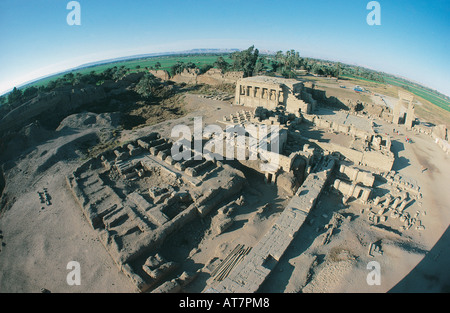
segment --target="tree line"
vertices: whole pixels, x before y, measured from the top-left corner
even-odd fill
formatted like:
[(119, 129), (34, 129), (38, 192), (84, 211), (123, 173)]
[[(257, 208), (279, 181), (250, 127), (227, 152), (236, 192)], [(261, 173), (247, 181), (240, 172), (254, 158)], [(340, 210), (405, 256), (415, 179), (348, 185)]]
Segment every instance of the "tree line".
[[(216, 61), (211, 64), (204, 64), (199, 66), (192, 62), (186, 62), (178, 61), (169, 68), (169, 75), (174, 76), (181, 73), (187, 69), (196, 69), (200, 75), (212, 68), (218, 68), (224, 72), (233, 71), (242, 71), (245, 77), (258, 75), (279, 76), (287, 78), (297, 78), (299, 71), (304, 71), (316, 75), (330, 76), (338, 78), (343, 76), (358, 77), (380, 82), (385, 82), (382, 75), (375, 71), (360, 67), (343, 64), (339, 62), (333, 62), (301, 57), (300, 53), (292, 49), (285, 52), (279, 51), (271, 55), (262, 55), (256, 47), (252, 46), (247, 49), (227, 54), (217, 55)], [(93, 71), (87, 74), (68, 72), (61, 77), (50, 81), (44, 86), (35, 87), (31, 86), (24, 89), (15, 88), (7, 95), (0, 96), (0, 105), (10, 104), (19, 102), (23, 103), (34, 97), (40, 93), (52, 90), (59, 87), (68, 86), (75, 86), (81, 84), (100, 85), (107, 80), (118, 80), (130, 73), (131, 69), (125, 66), (113, 66), (100, 73)], [(161, 68), (161, 62), (156, 62), (154, 66), (144, 68), (144, 70), (155, 69), (157, 70)], [(137, 70), (143, 70), (138, 65)]]

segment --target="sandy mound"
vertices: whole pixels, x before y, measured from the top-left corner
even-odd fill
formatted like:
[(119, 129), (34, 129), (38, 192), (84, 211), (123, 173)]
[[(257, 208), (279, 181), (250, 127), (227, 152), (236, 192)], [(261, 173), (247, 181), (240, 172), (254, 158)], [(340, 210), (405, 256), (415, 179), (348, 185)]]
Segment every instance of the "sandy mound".
[(118, 127), (120, 120), (120, 113), (107, 113), (97, 114), (89, 112), (83, 112), (85, 113), (74, 114), (67, 117), (61, 122), (59, 126), (56, 130), (61, 131), (68, 129), (84, 129), (96, 127)]
[(48, 139), (52, 136), (52, 132), (46, 129), (37, 121), (36, 121), (24, 127), (19, 131), (5, 136), (1, 138), (0, 145), (0, 161), (4, 161), (16, 158), (19, 154), (25, 153), (32, 147)]

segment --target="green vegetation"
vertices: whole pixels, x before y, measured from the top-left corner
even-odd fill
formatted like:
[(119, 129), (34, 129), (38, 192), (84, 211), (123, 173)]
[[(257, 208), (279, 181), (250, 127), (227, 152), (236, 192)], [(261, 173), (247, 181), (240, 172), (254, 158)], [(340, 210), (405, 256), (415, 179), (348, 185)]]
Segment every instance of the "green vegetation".
[[(402, 88), (445, 110), (450, 112), (450, 98), (434, 90), (410, 81), (387, 74), (378, 72), (365, 68), (327, 61), (317, 60), (315, 61), (307, 59), (305, 68), (311, 73), (321, 75), (329, 75), (343, 79), (349, 78), (380, 84), (388, 84)], [(313, 64), (311, 68), (311, 63)]]
[(355, 77), (369, 81), (384, 83), (385, 83), (384, 77), (379, 73), (378, 72), (360, 67), (351, 66), (345, 65), (346, 66), (342, 66), (341, 74), (342, 76)]
[(145, 73), (143, 77), (139, 81), (136, 85), (135, 88), (136, 93), (140, 95), (144, 99), (148, 100), (154, 98), (160, 99), (164, 99), (170, 97), (173, 93), (173, 88), (169, 85), (163, 83), (156, 77), (149, 73)]
[(215, 67), (225, 72), (230, 68), (230, 64), (221, 56), (219, 56), (216, 61), (213, 65)]
[(282, 76), (286, 78), (296, 78), (297, 76), (294, 70), (301, 69), (305, 69), (306, 61), (304, 58), (301, 58), (299, 53), (294, 50), (290, 50), (285, 53), (279, 51), (273, 56), (268, 56), (268, 63), (271, 68), (270, 72), (274, 75), (277, 73)]
[(352, 75), (348, 75), (344, 74), (339, 76), (340, 79), (352, 79), (359, 80), (372, 83), (379, 84), (384, 84), (384, 83), (377, 81), (362, 77)]
[(449, 98), (443, 95), (436, 91), (431, 89), (409, 81), (389, 75), (385, 75), (384, 80), (388, 83), (395, 86), (401, 87), (418, 96), (424, 99), (445, 110), (450, 112), (450, 103)]
[[(199, 68), (205, 65), (212, 64), (217, 60), (218, 56), (226, 56), (224, 55), (210, 54), (208, 55), (180, 55), (160, 56), (141, 59), (130, 60), (110, 63), (97, 65), (76, 70), (69, 72), (75, 75), (80, 74), (80, 75), (93, 74), (99, 74), (107, 70), (115, 67), (128, 69), (128, 73), (146, 71), (153, 69), (166, 70), (170, 73), (172, 67), (178, 63), (186, 63), (184, 64), (193, 63)], [(30, 84), (30, 86), (39, 87), (48, 85), (49, 82), (60, 79), (68, 74), (64, 73), (62, 74), (58, 74), (54, 76), (48, 77)]]
[[(406, 80), (384, 73), (377, 72), (366, 68), (317, 59), (300, 57), (299, 51), (291, 50), (285, 52), (279, 51), (274, 55), (261, 55), (256, 47), (252, 46), (245, 50), (228, 54), (193, 54), (160, 56), (122, 61), (92, 66), (57, 75), (40, 80), (20, 89), (16, 88), (8, 94), (0, 97), (0, 107), (10, 104), (27, 101), (42, 92), (49, 91), (62, 86), (84, 84), (102, 85), (106, 80), (117, 80), (128, 74), (138, 72), (147, 72), (151, 69), (156, 70), (165, 70), (172, 76), (180, 73), (187, 69), (198, 69), (199, 75), (214, 67), (220, 69), (224, 72), (231, 71), (243, 71), (245, 77), (263, 74), (273, 76), (278, 75), (287, 78), (296, 78), (299, 70), (304, 70), (312, 74), (320, 76), (330, 76), (345, 79), (356, 79), (380, 84), (390, 84), (394, 86), (401, 87), (445, 110), (450, 111), (450, 102), (448, 97), (436, 91)], [(141, 96), (145, 97), (145, 88), (140, 86)], [(150, 80), (142, 83), (143, 84), (151, 84)]]
[(254, 48), (253, 45), (246, 50), (239, 52), (234, 52), (230, 57), (233, 61), (231, 66), (231, 70), (236, 71), (244, 71), (244, 77), (253, 76), (254, 70), (255, 72), (255, 67), (259, 57), (259, 50)]

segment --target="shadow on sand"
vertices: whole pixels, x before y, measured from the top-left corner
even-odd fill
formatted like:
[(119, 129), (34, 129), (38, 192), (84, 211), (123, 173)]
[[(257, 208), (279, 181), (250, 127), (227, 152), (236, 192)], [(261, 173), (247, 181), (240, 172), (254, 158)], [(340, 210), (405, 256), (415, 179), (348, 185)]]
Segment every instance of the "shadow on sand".
[(406, 276), (395, 286), (388, 292), (392, 293), (450, 293), (450, 272), (448, 269), (450, 262), (450, 225), (441, 237), (431, 250), (426, 255), (420, 263)]

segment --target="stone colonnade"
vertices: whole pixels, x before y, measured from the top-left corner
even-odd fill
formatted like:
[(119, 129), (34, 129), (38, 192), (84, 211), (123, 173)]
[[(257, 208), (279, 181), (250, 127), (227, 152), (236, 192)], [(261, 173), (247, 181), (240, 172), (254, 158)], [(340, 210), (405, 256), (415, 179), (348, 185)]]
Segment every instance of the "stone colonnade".
[(279, 103), (283, 101), (282, 97), (283, 93), (282, 86), (275, 84), (252, 84), (254, 85), (246, 84), (241, 84), (237, 83), (236, 90), (235, 100), (237, 105), (243, 105), (247, 106), (254, 107), (262, 106), (269, 109), (273, 109), (277, 107)]

